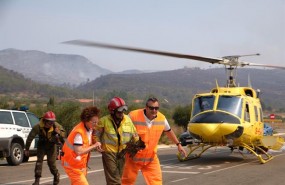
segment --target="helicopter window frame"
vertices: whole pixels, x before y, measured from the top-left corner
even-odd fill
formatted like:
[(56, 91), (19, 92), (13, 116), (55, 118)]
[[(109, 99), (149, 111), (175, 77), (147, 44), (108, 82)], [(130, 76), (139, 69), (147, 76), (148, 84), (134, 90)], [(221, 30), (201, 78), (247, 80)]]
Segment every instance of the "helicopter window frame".
[(244, 114), (244, 121), (249, 122), (251, 121), (250, 116), (250, 112), (249, 103), (247, 102), (245, 103)]
[[(241, 118), (242, 113), (242, 109), (243, 101), (242, 97), (238, 96), (222, 95), (220, 95), (218, 99), (217, 110), (225, 111), (235, 115)], [(236, 99), (231, 99), (234, 98)]]
[(255, 116), (255, 121), (260, 122), (260, 118), (259, 113), (257, 106), (254, 106)]
[(263, 122), (263, 112), (262, 107), (259, 107), (260, 117), (260, 121)]
[(247, 96), (253, 97), (253, 91), (250, 89), (245, 89), (245, 91), (244, 91)]

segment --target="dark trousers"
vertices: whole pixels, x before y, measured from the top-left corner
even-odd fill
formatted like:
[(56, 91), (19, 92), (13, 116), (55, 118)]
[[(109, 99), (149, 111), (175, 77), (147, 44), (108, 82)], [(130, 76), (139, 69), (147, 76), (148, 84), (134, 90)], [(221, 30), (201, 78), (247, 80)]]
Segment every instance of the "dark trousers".
[(102, 158), (104, 169), (105, 176), (107, 185), (121, 185), (121, 179), (125, 162), (125, 157), (118, 157), (118, 153), (104, 152), (102, 154)]
[(49, 167), (50, 172), (54, 175), (56, 175), (58, 174), (58, 170), (56, 166), (56, 161), (57, 155), (56, 146), (54, 143), (53, 145), (47, 146), (39, 146), (37, 150), (37, 159), (35, 167), (35, 178), (40, 178), (42, 173), (43, 160), (45, 155), (47, 155), (47, 163)]

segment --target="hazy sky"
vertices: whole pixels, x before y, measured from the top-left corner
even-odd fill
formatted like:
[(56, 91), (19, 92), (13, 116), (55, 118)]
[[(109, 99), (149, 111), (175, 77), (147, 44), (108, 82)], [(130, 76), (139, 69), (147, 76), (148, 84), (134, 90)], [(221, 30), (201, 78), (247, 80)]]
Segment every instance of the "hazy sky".
[(25, 50), (38, 50), (50, 53), (83, 55), (98, 65), (116, 72), (129, 69), (150, 70), (169, 70), (192, 66), (209, 67), (210, 64), (191, 60), (170, 58), (166, 57), (127, 52), (60, 44), (64, 41), (80, 39), (159, 50), (210, 57), (220, 57), (230, 55), (237, 55), (258, 53), (262, 56), (243, 58), (244, 61), (257, 63), (279, 65), (285, 66), (285, 0), (139, 0), (60, 0), (0, 0), (0, 50), (10, 48)]

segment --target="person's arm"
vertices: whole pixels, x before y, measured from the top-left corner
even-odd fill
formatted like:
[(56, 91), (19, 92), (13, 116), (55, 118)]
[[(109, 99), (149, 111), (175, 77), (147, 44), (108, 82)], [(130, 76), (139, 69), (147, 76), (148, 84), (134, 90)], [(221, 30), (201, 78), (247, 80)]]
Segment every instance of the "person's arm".
[(92, 136), (92, 144), (98, 144), (97, 148), (96, 146), (95, 148), (98, 152), (102, 152), (104, 151), (101, 146), (101, 136), (104, 131), (104, 128), (98, 127), (97, 127), (93, 129)]
[(179, 141), (178, 140), (175, 134), (172, 130), (168, 130), (170, 131), (166, 131), (165, 133), (170, 140), (178, 146), (178, 151), (184, 155), (185, 156), (187, 156), (187, 153), (186, 152)]
[(101, 143), (99, 142), (97, 142), (87, 147), (83, 147), (83, 143), (82, 136), (80, 133), (77, 133), (74, 139), (73, 143), (74, 149), (74, 153), (75, 151), (76, 155), (80, 155), (85, 154), (90, 152), (91, 150), (96, 149), (101, 146)]
[(74, 150), (77, 155), (80, 155), (88, 153), (94, 149), (96, 149), (101, 146), (101, 143), (100, 142), (96, 142), (96, 143), (89, 146), (90, 147), (85, 147), (85, 148), (81, 145), (74, 145)]
[[(138, 134), (135, 126), (131, 119), (130, 118), (131, 124), (131, 130), (132, 136), (136, 142), (137, 141), (139, 140), (139, 135)], [(128, 115), (127, 115), (125, 116), (130, 116)]]
[(63, 127), (61, 126), (63, 125), (58, 124), (60, 123), (55, 122), (55, 133), (56, 131), (57, 135), (58, 133), (62, 140), (66, 135), (66, 133)]
[(99, 127), (95, 127), (93, 130), (92, 137), (92, 143), (101, 142), (101, 136), (104, 131), (104, 128)]
[(92, 142), (93, 144), (97, 142), (101, 142), (101, 139), (104, 132), (104, 123), (100, 120), (102, 119), (100, 119), (98, 124), (93, 128), (92, 137)]
[(29, 156), (29, 149), (31, 144), (33, 140), (36, 136), (37, 134), (38, 136), (39, 130), (39, 124), (38, 124), (34, 126), (28, 136), (26, 141), (25, 150), (24, 152), (27, 157)]
[(172, 142), (176, 144), (178, 148), (178, 151), (184, 155), (186, 158), (187, 154), (186, 152), (177, 138), (175, 134), (170, 127), (169, 123), (168, 122), (166, 118), (165, 120), (165, 128), (164, 132), (171, 141), (172, 139)]

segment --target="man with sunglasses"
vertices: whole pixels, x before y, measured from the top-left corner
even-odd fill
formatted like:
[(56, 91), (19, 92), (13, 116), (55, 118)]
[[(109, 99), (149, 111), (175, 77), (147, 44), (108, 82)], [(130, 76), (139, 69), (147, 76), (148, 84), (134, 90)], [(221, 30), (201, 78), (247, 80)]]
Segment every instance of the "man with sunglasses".
[(126, 161), (122, 178), (122, 185), (126, 185), (135, 184), (139, 169), (141, 171), (147, 184), (150, 185), (162, 185), (162, 174), (159, 160), (157, 154), (157, 146), (162, 133), (164, 132), (168, 137), (173, 142), (177, 145), (179, 153), (180, 151), (186, 157), (186, 152), (177, 138), (175, 134), (171, 129), (167, 120), (163, 114), (159, 112), (159, 103), (157, 98), (149, 98), (144, 109), (135, 110), (129, 113), (129, 115), (135, 126), (138, 134), (144, 142), (146, 147), (142, 150), (138, 151), (136, 155), (132, 159), (127, 153), (126, 157)]
[(137, 135), (136, 130), (131, 120), (128, 116), (124, 114), (128, 108), (125, 102), (122, 98), (118, 97), (113, 97), (110, 101), (108, 105), (108, 109), (110, 114), (105, 116), (101, 118), (98, 124), (95, 129), (95, 134), (93, 137), (93, 143), (100, 142), (101, 146), (97, 147), (97, 151), (102, 152), (102, 158), (105, 176), (107, 185), (121, 185), (121, 177), (123, 172), (123, 168), (125, 163), (125, 157), (121, 154), (126, 147), (126, 145), (133, 137), (135, 140), (139, 140)]
[(57, 150), (57, 145), (59, 141), (63, 141), (63, 137), (65, 137), (65, 132), (61, 125), (56, 122), (56, 118), (55, 114), (51, 111), (49, 111), (44, 114), (39, 123), (34, 126), (29, 134), (26, 143), (25, 150), (25, 154), (28, 158), (29, 154), (29, 149), (32, 142), (34, 138), (38, 135), (39, 139), (37, 145), (37, 159), (35, 167), (35, 181), (32, 185), (39, 185), (40, 180), (42, 172), (43, 160), (45, 155), (47, 155), (47, 163), (49, 167), (50, 171), (53, 175), (54, 176), (53, 185), (55, 185), (59, 184), (60, 176), (60, 175), (56, 166)]

